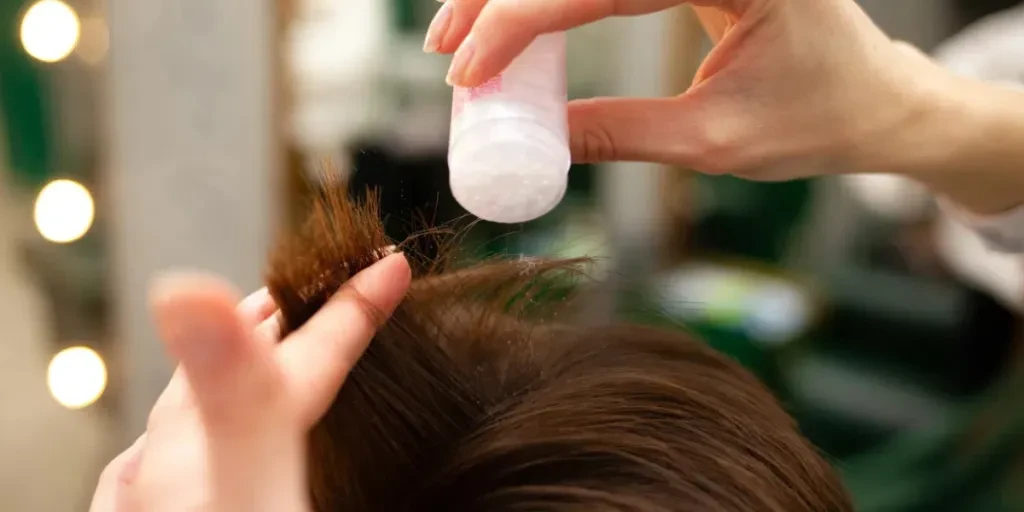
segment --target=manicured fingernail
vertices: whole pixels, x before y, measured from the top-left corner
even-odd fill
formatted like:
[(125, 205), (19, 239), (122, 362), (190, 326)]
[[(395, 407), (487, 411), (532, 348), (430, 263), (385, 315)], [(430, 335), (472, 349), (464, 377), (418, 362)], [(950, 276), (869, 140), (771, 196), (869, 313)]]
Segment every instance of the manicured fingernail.
[(452, 6), (451, 2), (445, 2), (435, 15), (428, 28), (423, 48), (423, 52), (432, 53), (437, 52), (443, 40), (443, 38), (448, 29), (451, 20)]
[(465, 80), (465, 76), (471, 65), (476, 52), (476, 46), (472, 33), (464, 39), (464, 40), (455, 53), (445, 81), (450, 85), (461, 85)]

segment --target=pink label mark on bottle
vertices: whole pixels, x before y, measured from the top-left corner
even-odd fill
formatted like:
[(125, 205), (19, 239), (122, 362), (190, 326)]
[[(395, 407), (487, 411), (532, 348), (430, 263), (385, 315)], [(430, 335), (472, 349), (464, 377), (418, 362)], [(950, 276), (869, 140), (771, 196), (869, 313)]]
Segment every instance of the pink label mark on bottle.
[(472, 88), (460, 88), (456, 87), (453, 99), (452, 119), (460, 115), (466, 104), (491, 94), (497, 93), (502, 91), (502, 75), (497, 75), (480, 85)]
[(488, 95), (502, 91), (502, 75), (498, 75), (480, 85), (469, 90), (470, 97), (470, 101), (475, 100)]

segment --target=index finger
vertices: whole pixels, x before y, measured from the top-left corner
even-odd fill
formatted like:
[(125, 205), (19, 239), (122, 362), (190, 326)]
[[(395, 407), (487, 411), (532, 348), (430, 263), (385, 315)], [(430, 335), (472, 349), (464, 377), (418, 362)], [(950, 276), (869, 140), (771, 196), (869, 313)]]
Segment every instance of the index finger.
[(403, 299), (411, 281), (411, 272), (408, 262), (402, 253), (387, 256), (351, 278), (320, 310), (301, 327), (290, 335), (280, 344), (277, 356), (296, 405), (306, 425), (312, 425), (324, 414), (347, 376), (369, 344), (381, 322), (391, 314)]
[[(751, 0), (490, 0), (449, 0), (452, 11), (447, 33), (442, 39), (439, 52), (449, 52), (459, 48), (458, 53), (472, 53), (471, 62), (466, 65), (464, 74), (457, 81), (458, 85), (470, 87), (478, 85), (502, 71), (538, 36), (545, 33), (563, 31), (609, 17), (647, 14), (685, 3), (701, 6), (714, 7), (738, 14)], [(473, 48), (460, 48), (468, 38)]]

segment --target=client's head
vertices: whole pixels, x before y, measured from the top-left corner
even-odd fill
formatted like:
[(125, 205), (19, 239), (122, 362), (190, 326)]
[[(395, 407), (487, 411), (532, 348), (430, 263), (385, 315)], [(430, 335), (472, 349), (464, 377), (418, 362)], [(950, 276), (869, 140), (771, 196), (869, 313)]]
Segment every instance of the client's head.
[[(799, 433), (794, 423), (762, 385), (742, 368), (683, 334), (633, 326), (580, 327), (553, 321), (555, 307), (565, 303), (565, 290), (586, 262), (524, 260), (492, 261), (456, 271), (445, 257), (425, 258), (406, 248), (414, 267), (414, 284), (406, 300), (383, 325), (311, 437), (311, 491), (316, 509), (323, 512), (506, 511), (594, 512), (729, 511), (826, 512), (852, 510), (848, 497), (831, 467)], [(340, 190), (330, 190), (317, 203), (303, 231), (285, 241), (273, 255), (267, 282), (282, 311), (286, 334), (303, 324), (350, 276), (374, 262), (391, 243), (385, 235), (373, 201), (357, 206)]]

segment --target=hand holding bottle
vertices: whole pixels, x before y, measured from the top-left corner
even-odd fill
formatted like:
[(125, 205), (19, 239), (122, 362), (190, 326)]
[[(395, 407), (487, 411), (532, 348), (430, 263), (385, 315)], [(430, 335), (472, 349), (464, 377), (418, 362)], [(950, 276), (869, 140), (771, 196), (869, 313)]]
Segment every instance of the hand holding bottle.
[[(502, 71), (537, 35), (564, 30), (608, 17), (645, 14), (686, 3), (695, 6), (708, 32), (719, 41), (700, 69), (691, 89), (671, 98), (600, 98), (571, 102), (568, 108), (572, 159), (584, 162), (623, 160), (662, 162), (717, 174), (732, 174), (759, 180), (789, 179), (825, 173), (888, 172), (904, 174), (918, 179), (976, 211), (1004, 209), (1017, 203), (1023, 173), (1016, 168), (1024, 132), (1018, 113), (1024, 111), (1020, 95), (952, 76), (922, 55), (890, 40), (852, 0), (633, 0), (449, 0), (431, 28), (427, 47), (442, 53), (455, 52), (448, 80), (456, 85), (477, 86)], [(964, 169), (982, 168), (966, 179)]]

